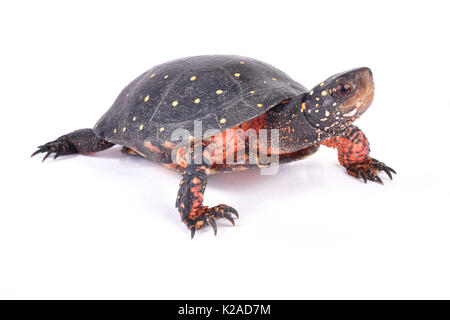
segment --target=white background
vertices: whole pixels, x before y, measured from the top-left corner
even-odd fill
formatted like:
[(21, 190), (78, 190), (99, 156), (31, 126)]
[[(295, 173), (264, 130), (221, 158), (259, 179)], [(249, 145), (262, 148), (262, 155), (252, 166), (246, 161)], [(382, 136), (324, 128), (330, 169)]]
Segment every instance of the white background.
[[(1, 171), (0, 256), (0, 298), (177, 298), (181, 299), (230, 298), (450, 298), (450, 221), (448, 203), (450, 194), (448, 160), (450, 92), (449, 7), (445, 1), (309, 1), (226, 1), (5, 1), (0, 4)], [(204, 200), (208, 206), (224, 202), (238, 209), (241, 215), (235, 228), (221, 221), (216, 238), (211, 230), (200, 231), (192, 241), (174, 206), (180, 176), (149, 161), (125, 156), (116, 147), (93, 156), (69, 156), (41, 163), (40, 157), (28, 158), (37, 146), (78, 128), (92, 127), (127, 83), (154, 65), (183, 56), (220, 53), (244, 55), (263, 60), (283, 70), (309, 88), (335, 73), (363, 65), (373, 69), (377, 93), (372, 106), (357, 123), (370, 139), (373, 156), (398, 170), (393, 182), (381, 175), (386, 184), (364, 183), (347, 175), (337, 163), (336, 151), (323, 149), (307, 160), (283, 166), (277, 176), (262, 176), (255, 171), (211, 177)]]

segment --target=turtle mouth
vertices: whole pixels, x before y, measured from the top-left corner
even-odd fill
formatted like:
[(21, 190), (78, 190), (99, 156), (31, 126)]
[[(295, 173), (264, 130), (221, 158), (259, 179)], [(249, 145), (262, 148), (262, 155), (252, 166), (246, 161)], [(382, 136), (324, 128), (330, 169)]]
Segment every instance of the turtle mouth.
[(340, 109), (341, 113), (344, 118), (355, 119), (359, 118), (369, 107), (373, 101), (375, 88), (373, 80), (372, 73), (369, 68), (364, 68), (359, 71), (357, 77), (357, 89), (354, 96), (341, 105)]

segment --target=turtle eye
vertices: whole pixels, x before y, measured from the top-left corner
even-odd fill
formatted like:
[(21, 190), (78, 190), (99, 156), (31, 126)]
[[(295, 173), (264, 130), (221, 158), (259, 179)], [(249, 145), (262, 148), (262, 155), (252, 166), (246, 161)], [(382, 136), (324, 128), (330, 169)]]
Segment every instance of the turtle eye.
[(352, 95), (354, 91), (353, 85), (347, 82), (346, 83), (342, 83), (338, 85), (335, 92), (337, 93), (337, 97), (340, 98), (346, 98)]

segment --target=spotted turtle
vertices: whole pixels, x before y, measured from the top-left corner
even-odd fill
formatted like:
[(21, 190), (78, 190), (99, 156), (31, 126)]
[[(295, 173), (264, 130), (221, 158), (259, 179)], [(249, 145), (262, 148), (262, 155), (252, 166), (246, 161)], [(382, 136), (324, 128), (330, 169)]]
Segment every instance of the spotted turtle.
[[(203, 206), (203, 198), (208, 176), (214, 173), (247, 169), (251, 167), (269, 167), (274, 165), (262, 160), (261, 153), (264, 149), (266, 155), (277, 156), (278, 164), (302, 159), (314, 153), (322, 145), (337, 149), (339, 162), (351, 176), (382, 183), (377, 173), (383, 171), (392, 179), (393, 169), (369, 156), (369, 143), (362, 131), (352, 124), (371, 104), (374, 94), (374, 84), (371, 69), (359, 68), (332, 76), (309, 91), (283, 72), (261, 61), (241, 56), (210, 55), (182, 58), (159, 65), (142, 74), (123, 89), (109, 110), (98, 120), (93, 129), (83, 129), (64, 135), (53, 141), (41, 146), (32, 154), (45, 153), (44, 160), (54, 152), (55, 156), (79, 153), (85, 154), (104, 150), (116, 144), (123, 146), (122, 152), (132, 155), (138, 155), (157, 162), (182, 173), (176, 204), (183, 221), (194, 236), (196, 230), (208, 225), (217, 233), (216, 218), (227, 218), (232, 224), (239, 213), (233, 208), (223, 204), (211, 207)], [(260, 139), (264, 131), (266, 139)]]

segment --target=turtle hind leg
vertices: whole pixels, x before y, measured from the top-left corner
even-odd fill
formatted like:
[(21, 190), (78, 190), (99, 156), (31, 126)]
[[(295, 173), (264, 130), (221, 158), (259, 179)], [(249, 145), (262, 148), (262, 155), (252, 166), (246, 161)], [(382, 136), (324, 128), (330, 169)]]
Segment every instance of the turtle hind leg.
[(31, 155), (32, 157), (39, 153), (46, 153), (42, 161), (44, 161), (53, 153), (55, 153), (54, 159), (61, 155), (67, 155), (80, 153), (85, 154), (102, 151), (113, 146), (114, 144), (98, 138), (94, 133), (93, 129), (81, 129), (62, 136), (53, 141), (47, 143), (38, 147), (38, 150)]

